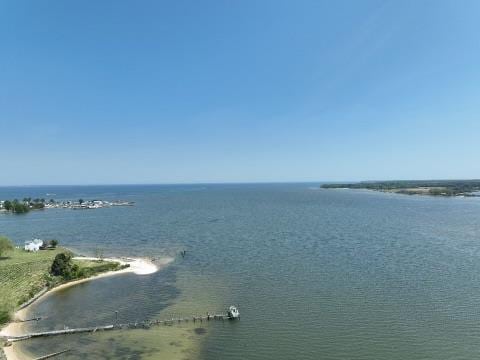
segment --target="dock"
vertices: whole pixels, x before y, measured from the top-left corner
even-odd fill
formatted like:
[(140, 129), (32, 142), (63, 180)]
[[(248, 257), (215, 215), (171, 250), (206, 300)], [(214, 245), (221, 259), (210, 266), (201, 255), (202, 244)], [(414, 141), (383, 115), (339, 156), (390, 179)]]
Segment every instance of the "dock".
[(47, 337), (63, 335), (86, 333), (94, 333), (98, 331), (124, 330), (129, 329), (148, 329), (153, 326), (170, 326), (176, 324), (191, 322), (196, 323), (196, 322), (213, 321), (219, 321), (230, 320), (229, 316), (225, 313), (215, 314), (208, 314), (206, 315), (196, 316), (177, 318), (173, 318), (165, 320), (150, 320), (148, 321), (105, 325), (90, 327), (74, 328), (70, 328), (32, 333), (28, 333), (23, 335), (7, 337), (6, 341), (11, 343), (41, 337)]

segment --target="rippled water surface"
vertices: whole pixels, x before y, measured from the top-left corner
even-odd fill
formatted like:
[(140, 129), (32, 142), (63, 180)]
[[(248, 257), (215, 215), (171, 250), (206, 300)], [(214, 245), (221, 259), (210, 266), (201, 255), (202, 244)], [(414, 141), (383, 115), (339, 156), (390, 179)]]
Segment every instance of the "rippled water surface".
[[(39, 197), (61, 199), (119, 199), (135, 201), (136, 206), (79, 211), (65, 209), (37, 211), (17, 216), (0, 214), (0, 232), (20, 243), (33, 237), (56, 238), (64, 245), (87, 255), (99, 248), (107, 255), (176, 256), (175, 262), (163, 271), (145, 276), (130, 274), (95, 280), (48, 296), (33, 306), (32, 312), (49, 317), (29, 327), (34, 330), (113, 323), (117, 311), (122, 322), (223, 311), (229, 304), (239, 304), (242, 321), (176, 325), (146, 330), (111, 332), (26, 341), (21, 350), (38, 356), (67, 348), (73, 349), (63, 359), (447, 359), (469, 359), (478, 357), (480, 348), (480, 200), (473, 198), (438, 198), (396, 195), (365, 191), (322, 190), (315, 184), (268, 185), (123, 186), (0, 188), (0, 198)], [(185, 259), (176, 255), (183, 249), (188, 250)]]

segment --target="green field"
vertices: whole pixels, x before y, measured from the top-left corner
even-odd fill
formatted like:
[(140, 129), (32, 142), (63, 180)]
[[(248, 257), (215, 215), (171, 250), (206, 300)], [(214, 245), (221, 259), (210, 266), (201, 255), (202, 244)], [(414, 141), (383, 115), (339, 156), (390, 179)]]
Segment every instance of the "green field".
[[(49, 273), (50, 267), (56, 254), (68, 251), (60, 247), (53, 250), (45, 250), (33, 253), (18, 249), (9, 252), (0, 258), (0, 324), (8, 322), (11, 315), (17, 307), (31, 298), (46, 286), (52, 287), (64, 282), (62, 278), (52, 277)], [(102, 272), (119, 269), (120, 265), (114, 262), (98, 261), (74, 260), (81, 270), (81, 278), (89, 277)]]

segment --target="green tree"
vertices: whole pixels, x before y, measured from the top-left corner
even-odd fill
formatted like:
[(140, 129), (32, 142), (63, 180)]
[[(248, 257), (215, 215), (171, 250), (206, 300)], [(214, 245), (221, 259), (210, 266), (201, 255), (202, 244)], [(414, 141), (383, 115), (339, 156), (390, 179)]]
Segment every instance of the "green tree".
[(24, 213), (29, 211), (29, 206), (22, 202), (20, 202), (16, 199), (12, 201), (8, 200), (4, 201), (4, 207), (7, 211), (11, 211), (14, 213)]
[(28, 205), (24, 205), (26, 204), (20, 202), (16, 199), (14, 199), (12, 203), (11, 210), (14, 213), (25, 213), (29, 211), (30, 209)]
[(4, 203), (4, 205), (3, 205), (6, 210), (9, 211), (12, 209), (12, 202), (9, 200), (5, 200)]
[(53, 240), (50, 240), (49, 244), (54, 248), (56, 248), (57, 244), (58, 246), (58, 241), (55, 239), (51, 239)]
[(78, 266), (72, 263), (72, 256), (68, 253), (61, 253), (57, 254), (51, 266), (50, 273), (55, 276), (60, 276), (67, 280), (72, 279), (76, 277), (79, 270)]
[(0, 236), (0, 257), (6, 252), (14, 249), (12, 242), (6, 237), (2, 236)]

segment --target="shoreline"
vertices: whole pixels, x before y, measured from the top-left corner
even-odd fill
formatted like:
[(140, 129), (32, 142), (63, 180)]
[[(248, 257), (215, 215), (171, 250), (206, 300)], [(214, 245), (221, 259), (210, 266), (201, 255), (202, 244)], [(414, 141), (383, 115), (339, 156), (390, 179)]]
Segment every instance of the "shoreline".
[[(99, 260), (116, 262), (122, 265), (128, 265), (130, 266), (119, 270), (115, 270), (101, 273), (91, 277), (70, 281), (54, 287), (45, 292), (31, 303), (15, 312), (11, 321), (0, 329), (0, 339), (12, 336), (20, 336), (23, 332), (23, 320), (28, 317), (28, 313), (32, 305), (40, 299), (43, 299), (61, 290), (83, 283), (102, 278), (131, 273), (141, 276), (144, 275), (152, 274), (162, 269), (172, 262), (175, 258), (167, 257), (163, 257), (153, 261), (147, 258), (132, 258), (128, 257), (112, 258), (104, 258), (102, 259), (94, 257), (77, 256), (72, 259), (79, 260)], [(1, 346), (7, 360), (25, 360), (25, 355), (20, 353), (14, 349), (14, 345), (7, 346)]]
[(399, 191), (389, 190), (374, 189), (366, 188), (340, 187), (330, 188), (324, 188), (320, 187), (320, 189), (329, 190), (340, 190), (361, 191), (378, 193), (387, 194), (409, 196), (415, 197), (438, 198), (443, 198), (447, 199), (454, 198), (480, 198), (480, 195), (468, 193), (469, 194), (453, 194), (455, 195), (431, 194), (422, 192), (408, 193), (403, 192)]

